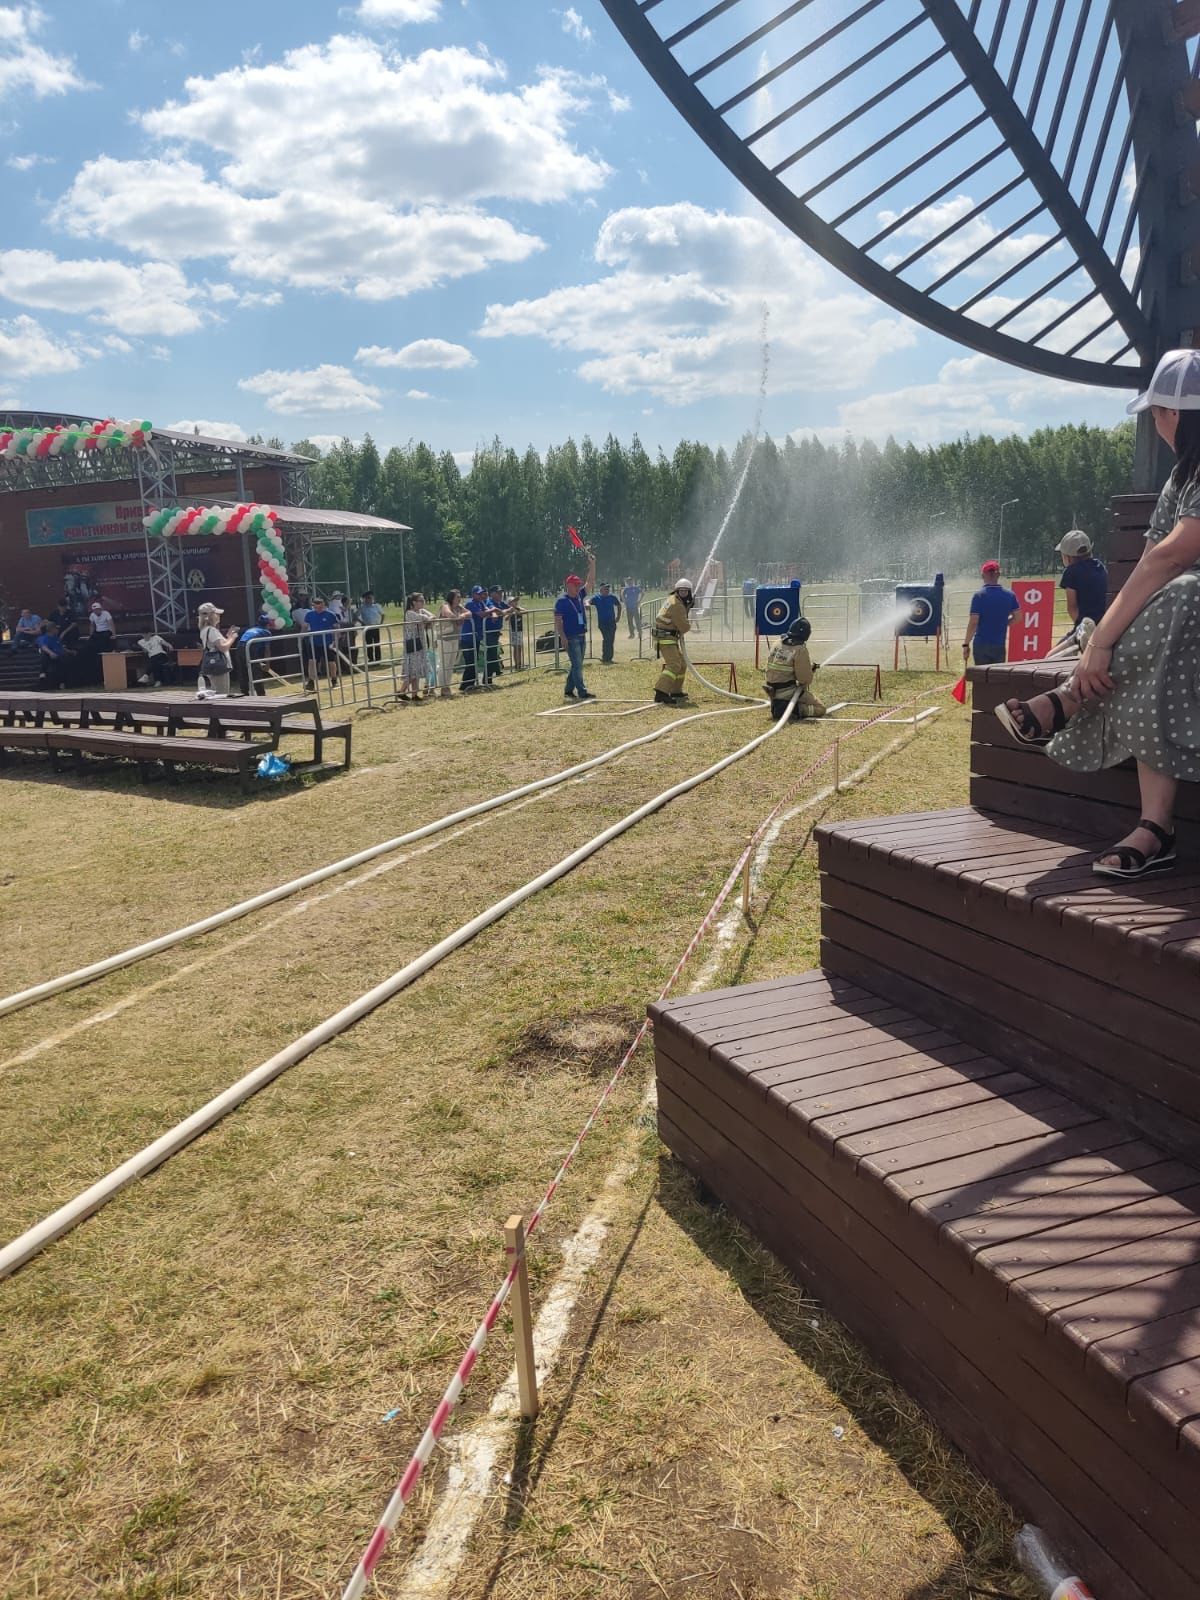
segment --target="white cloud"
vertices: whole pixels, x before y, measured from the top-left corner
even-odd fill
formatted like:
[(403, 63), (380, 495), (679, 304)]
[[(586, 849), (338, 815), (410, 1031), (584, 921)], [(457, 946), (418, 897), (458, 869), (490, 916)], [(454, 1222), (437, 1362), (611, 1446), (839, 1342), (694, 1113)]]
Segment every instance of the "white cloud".
[(462, 474), (467, 475), (472, 471), (475, 455), (475, 450), (461, 450), (451, 452), (453, 458)]
[(460, 369), (476, 365), (476, 359), (467, 347), (437, 338), (429, 338), (411, 342), (398, 350), (376, 345), (359, 347), (354, 360), (362, 364), (385, 368)]
[(585, 354), (579, 376), (617, 394), (645, 393), (677, 405), (713, 396), (756, 393), (762, 373), (762, 308), (767, 309), (771, 392), (813, 388), (847, 388), (859, 385), (880, 357), (914, 343), (912, 327), (845, 285), (780, 228), (764, 219), (707, 211), (690, 203), (651, 208), (628, 208), (611, 214), (600, 228), (595, 253), (598, 264), (614, 270), (592, 282), (561, 288), (535, 300), (488, 306), (480, 334), (485, 337), (538, 337), (558, 348)]
[(440, 12), (441, 0), (360, 0), (356, 15), (363, 23), (395, 26), (437, 20)]
[(209, 179), (198, 164), (177, 158), (122, 162), (103, 157), (86, 163), (53, 214), (53, 221), (79, 236), (107, 238), (128, 248), (175, 260), (218, 258), (242, 276), (303, 288), (344, 290), (371, 302), (411, 293), (504, 262), (519, 262), (543, 248), (541, 240), (480, 209), (421, 207), (404, 213), (382, 202), (343, 194), (299, 190), (248, 197)]
[(86, 86), (70, 57), (53, 54), (32, 41), (32, 36), (41, 30), (48, 19), (38, 4), (0, 5), (0, 97), (22, 90), (28, 90), (38, 99)]
[(55, 163), (55, 157), (34, 153), (20, 155), (13, 155), (6, 158), (6, 165), (14, 170), (22, 172), (31, 170), (40, 165), (46, 165)]
[(147, 159), (125, 161), (101, 156), (86, 162), (51, 216), (56, 224), (76, 236), (109, 240), (159, 260), (217, 259), (239, 275), (281, 286), (341, 290), (371, 301), (408, 294), (502, 263), (518, 263), (545, 247), (539, 236), (495, 213), (495, 202), (552, 203), (584, 196), (604, 185), (611, 169), (575, 143), (572, 125), (585, 114), (603, 113), (605, 80), (541, 67), (527, 83), (509, 84), (504, 66), (478, 48), (448, 47), (407, 56), (376, 39), (338, 36), (270, 60), (254, 59), (209, 77), (189, 77), (181, 97), (140, 115), (141, 127), (165, 147)]
[(128, 47), (131, 52), (138, 53), (151, 42), (149, 36), (135, 27), (128, 36)]
[(75, 371), (81, 364), (81, 353), (52, 337), (36, 320), (21, 314), (12, 320), (0, 320), (0, 382), (14, 377)]
[(131, 353), (134, 347), (130, 341), (118, 335), (110, 334), (102, 336), (100, 343), (103, 348), (114, 353), (124, 354)]
[(244, 443), (248, 436), (245, 430), (236, 422), (204, 420), (186, 419), (172, 422), (166, 425), (168, 431), (192, 433)]
[(315, 368), (286, 371), (267, 370), (238, 382), (239, 389), (266, 397), (267, 409), (282, 415), (312, 415), (323, 412), (350, 410), (379, 410), (381, 390), (362, 381), (345, 367), (323, 363)]
[(411, 400), (422, 401), (427, 401), (433, 398), (432, 394), (426, 391), (414, 388), (406, 391), (405, 397)]
[[(985, 213), (955, 228), (945, 241), (928, 252), (921, 260), (939, 277), (956, 267), (994, 240), (1001, 230), (993, 225)], [(974, 211), (977, 203), (969, 195), (959, 194), (920, 212), (892, 236), (897, 240), (909, 239), (918, 244), (933, 240)], [(1013, 235), (992, 245), (980, 259), (964, 269), (964, 276), (995, 276), (997, 271), (1016, 264), (1048, 241), (1050, 234), (1029, 232)], [(885, 265), (894, 266), (913, 252), (903, 249), (884, 256)], [(879, 221), (886, 225), (894, 221), (899, 213), (885, 210), (879, 213)], [(1046, 254), (1052, 257), (1064, 247), (1057, 245)]]
[(579, 12), (573, 7), (568, 7), (561, 15), (563, 31), (583, 43), (590, 43), (593, 37), (592, 31), (584, 21)]
[[(817, 437), (828, 443), (838, 444), (848, 434), (882, 443), (890, 436), (919, 445), (934, 444), (969, 433), (1001, 436), (1025, 431), (1027, 427), (1079, 420), (1082, 393), (1078, 385), (1009, 367), (987, 356), (973, 354), (945, 362), (934, 382), (860, 397), (840, 405), (836, 424), (793, 429), (795, 439)], [(1088, 393), (1092, 401), (1111, 408), (1113, 426), (1122, 419), (1127, 391), (1098, 389)]]
[(43, 250), (0, 250), (0, 295), (35, 308), (87, 314), (127, 335), (172, 335), (194, 331), (203, 319), (193, 303), (195, 292), (177, 266), (159, 261), (137, 266), (110, 259), (65, 260)]
[(324, 453), (336, 448), (345, 442), (349, 442), (354, 448), (358, 448), (364, 442), (359, 438), (348, 438), (343, 434), (321, 433), (313, 433), (306, 436), (309, 443), (313, 444)]

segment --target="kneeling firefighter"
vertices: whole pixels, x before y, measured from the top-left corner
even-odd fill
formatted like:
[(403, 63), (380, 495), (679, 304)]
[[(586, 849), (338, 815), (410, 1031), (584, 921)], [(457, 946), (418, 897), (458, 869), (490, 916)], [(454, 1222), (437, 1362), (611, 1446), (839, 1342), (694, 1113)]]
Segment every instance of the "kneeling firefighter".
[(785, 713), (792, 696), (798, 688), (802, 691), (793, 714), (797, 720), (824, 716), (827, 708), (810, 692), (816, 669), (811, 660), (807, 646), (811, 633), (811, 623), (801, 616), (770, 652), (765, 673), (764, 690), (769, 699), (772, 719), (779, 720)]
[(681, 578), (675, 584), (657, 613), (652, 632), (662, 664), (654, 693), (655, 702), (668, 704), (683, 698), (686, 667), (680, 640), (690, 629), (689, 613), (696, 603), (690, 579)]

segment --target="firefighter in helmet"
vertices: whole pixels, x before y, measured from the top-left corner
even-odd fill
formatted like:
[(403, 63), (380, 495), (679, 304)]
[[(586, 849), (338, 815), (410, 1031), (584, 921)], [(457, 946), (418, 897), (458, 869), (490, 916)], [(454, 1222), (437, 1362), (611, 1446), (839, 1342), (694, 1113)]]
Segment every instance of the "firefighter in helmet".
[(793, 715), (797, 720), (824, 716), (827, 708), (812, 694), (811, 687), (816, 669), (811, 660), (807, 646), (812, 626), (806, 618), (799, 617), (771, 651), (766, 667), (764, 689), (769, 699), (772, 719), (777, 721), (785, 714), (792, 696), (799, 687), (801, 693)]
[(684, 698), (684, 686), (686, 667), (680, 640), (691, 628), (689, 614), (696, 603), (691, 580), (681, 577), (675, 584), (656, 615), (652, 633), (662, 663), (654, 694), (655, 702), (669, 704)]

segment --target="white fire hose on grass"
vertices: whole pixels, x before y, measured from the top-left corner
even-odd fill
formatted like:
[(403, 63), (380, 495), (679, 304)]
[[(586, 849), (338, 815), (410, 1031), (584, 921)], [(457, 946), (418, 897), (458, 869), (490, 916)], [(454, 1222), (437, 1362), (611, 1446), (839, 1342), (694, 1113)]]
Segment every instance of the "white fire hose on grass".
[[(606, 845), (676, 799), (713, 778), (753, 752), (780, 731), (788, 719), (784, 717), (742, 747), (699, 772), (661, 792), (460, 927), (405, 966), (262, 1063), (168, 1131), (0, 1250), (0, 1279), (13, 1273), (55, 1240), (73, 1229), (133, 1182), (148, 1174), (265, 1086), (375, 1010), (516, 907), (564, 877)], [(655, 734), (630, 742), (639, 745)]]

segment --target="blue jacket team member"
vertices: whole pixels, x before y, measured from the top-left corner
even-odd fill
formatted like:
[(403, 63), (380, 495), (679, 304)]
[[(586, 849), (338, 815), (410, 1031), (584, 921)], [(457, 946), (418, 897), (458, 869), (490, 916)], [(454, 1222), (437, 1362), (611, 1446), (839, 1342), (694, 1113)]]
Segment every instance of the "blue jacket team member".
[(569, 667), (564, 693), (566, 699), (590, 700), (596, 698), (586, 690), (582, 671), (587, 632), (587, 616), (586, 605), (589, 588), (595, 578), (595, 557), (590, 552), (586, 577), (583, 581), (575, 574), (567, 575), (564, 585), (564, 593), (555, 603), (555, 631), (568, 655)]
[(481, 585), (475, 585), (464, 605), (465, 613), (460, 630), (460, 648), (464, 662), (460, 688), (463, 693), (473, 691), (478, 687), (480, 675), (486, 683), (486, 669), (484, 645), (484, 621), (489, 609), (486, 594)]
[(602, 638), (602, 663), (611, 664), (614, 659), (614, 647), (617, 628), (621, 612), (621, 601), (611, 593), (611, 586), (607, 583), (602, 583), (598, 594), (592, 597), (589, 603), (595, 610)]
[(979, 666), (1005, 663), (1007, 659), (1007, 642), (1010, 625), (1019, 611), (1019, 603), (1013, 591), (1000, 583), (1000, 566), (996, 560), (988, 560), (980, 569), (985, 585), (973, 596), (968, 624), (963, 646), (964, 659), (970, 657), (973, 645), (974, 663)]

